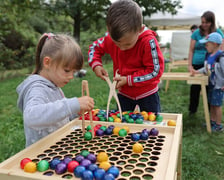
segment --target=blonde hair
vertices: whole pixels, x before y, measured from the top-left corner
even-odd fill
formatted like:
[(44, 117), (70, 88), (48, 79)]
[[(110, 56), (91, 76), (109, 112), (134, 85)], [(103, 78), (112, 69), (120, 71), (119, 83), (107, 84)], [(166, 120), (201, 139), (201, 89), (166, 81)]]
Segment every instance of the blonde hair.
[(59, 66), (68, 67), (72, 69), (79, 70), (82, 68), (84, 62), (84, 58), (80, 47), (77, 43), (74, 38), (68, 35), (64, 34), (59, 34), (55, 35), (51, 33), (46, 33), (41, 36), (36, 49), (36, 66), (34, 72), (33, 70), (33, 74), (39, 74), (43, 67), (43, 61), (44, 57), (48, 56), (49, 57), (54, 61), (51, 61), (57, 65), (55, 66)]

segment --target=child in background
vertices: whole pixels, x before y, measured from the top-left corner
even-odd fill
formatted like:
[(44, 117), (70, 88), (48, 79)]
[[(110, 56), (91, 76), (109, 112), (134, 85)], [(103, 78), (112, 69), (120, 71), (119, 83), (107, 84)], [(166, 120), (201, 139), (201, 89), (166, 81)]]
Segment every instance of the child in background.
[(133, 111), (137, 104), (139, 106), (141, 111), (154, 112), (160, 112), (160, 99), (158, 93), (158, 85), (160, 81), (160, 78), (164, 70), (164, 59), (157, 40), (156, 38), (157, 34), (142, 24), (143, 20), (141, 9), (136, 2), (129, 0), (117, 0), (109, 8), (106, 20), (108, 31), (104, 37), (100, 38), (91, 45), (90, 45), (88, 62), (97, 76), (104, 80), (103, 76), (108, 76), (107, 72), (103, 67), (101, 58), (106, 53), (110, 55), (113, 61), (113, 69), (114, 73), (119, 70), (120, 77), (113, 78), (117, 83), (116, 88), (119, 90), (118, 95), (122, 110), (123, 111)]
[(51, 33), (45, 34), (40, 38), (36, 52), (36, 66), (33, 74), (28, 77), (17, 87), (18, 99), (17, 105), (23, 114), (25, 135), (26, 139), (26, 147), (32, 144), (63, 126), (70, 121), (70, 117), (81, 112), (92, 110), (94, 106), (94, 102), (92, 98), (86, 96), (78, 98), (75, 97), (71, 98), (66, 98), (61, 88), (67, 84), (73, 77), (74, 72), (80, 70), (83, 65), (83, 55), (79, 46), (72, 37), (62, 34), (55, 35)]
[(209, 75), (208, 97), (208, 101), (210, 105), (210, 113), (212, 130), (215, 131), (221, 131), (223, 130), (223, 126), (221, 125), (222, 117), (222, 103), (223, 99), (224, 83), (224, 55), (222, 51), (220, 50), (220, 46), (222, 43), (222, 37), (219, 33), (215, 32), (214, 32), (210, 34), (206, 37), (206, 38), (199, 41), (201, 43), (206, 43), (206, 48), (209, 54), (208, 55), (205, 61), (205, 66), (202, 68), (198, 70), (193, 70), (193, 74), (203, 73)]

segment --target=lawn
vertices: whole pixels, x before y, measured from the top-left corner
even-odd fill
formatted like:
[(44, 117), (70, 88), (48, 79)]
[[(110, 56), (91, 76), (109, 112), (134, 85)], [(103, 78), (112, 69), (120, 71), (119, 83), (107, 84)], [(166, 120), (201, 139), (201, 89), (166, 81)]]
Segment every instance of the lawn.
[[(170, 81), (168, 92), (164, 92), (165, 83), (164, 81), (159, 92), (161, 100), (162, 112), (171, 113), (183, 113), (183, 130), (182, 169), (182, 180), (224, 180), (224, 133), (213, 133), (211, 134), (207, 133), (206, 128), (202, 126), (205, 121), (203, 109), (202, 98), (201, 99), (197, 115), (191, 116), (188, 115), (189, 92), (190, 86), (184, 81)], [(25, 77), (25, 75), (8, 79), (0, 82), (0, 135), (0, 163), (23, 149), (25, 144), (22, 115), (16, 107), (17, 95), (15, 90), (17, 86)], [(107, 84), (103, 81), (95, 76), (91, 69), (87, 68), (88, 72), (84, 78), (75, 78), (67, 85), (62, 89), (67, 97), (77, 96), (81, 96), (81, 83), (83, 79), (87, 79), (89, 83), (90, 95), (95, 99), (95, 108), (106, 109), (107, 100), (109, 91)], [(106, 64), (106, 69), (112, 74), (111, 64)], [(115, 109), (116, 105), (114, 99), (109, 109)]]

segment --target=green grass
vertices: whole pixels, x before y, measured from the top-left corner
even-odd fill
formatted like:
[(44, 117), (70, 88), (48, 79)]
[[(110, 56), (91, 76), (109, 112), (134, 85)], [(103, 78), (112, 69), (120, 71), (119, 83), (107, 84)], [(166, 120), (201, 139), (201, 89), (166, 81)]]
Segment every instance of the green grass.
[[(190, 87), (185, 81), (170, 81), (168, 92), (164, 92), (165, 82), (164, 80), (162, 87), (159, 92), (161, 100), (162, 112), (173, 113), (183, 113), (183, 128), (182, 151), (182, 180), (224, 180), (224, 140), (224, 133), (216, 133), (208, 134), (206, 128), (201, 125), (205, 122), (202, 100), (201, 97), (198, 112), (195, 116), (188, 116), (189, 91)], [(1, 81), (0, 90), (0, 163), (25, 148), (24, 147), (25, 141), (23, 127), (22, 115), (16, 107), (17, 95), (15, 90), (17, 86), (26, 76), (21, 77), (15, 77), (12, 79)], [(62, 89), (67, 97), (77, 96), (81, 96), (81, 83), (83, 79), (88, 80), (90, 92), (90, 96), (94, 98), (95, 102), (95, 108), (106, 109), (107, 100), (109, 91), (107, 83), (96, 77), (91, 69), (87, 68), (87, 75), (83, 78), (76, 78)], [(107, 63), (106, 68), (112, 75), (112, 65)], [(116, 105), (115, 101), (113, 99), (110, 109), (115, 109)]]

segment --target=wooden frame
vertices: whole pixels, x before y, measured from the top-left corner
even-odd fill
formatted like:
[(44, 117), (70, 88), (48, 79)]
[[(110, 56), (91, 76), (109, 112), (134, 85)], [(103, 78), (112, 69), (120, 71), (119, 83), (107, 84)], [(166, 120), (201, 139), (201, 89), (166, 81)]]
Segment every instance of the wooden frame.
[(208, 76), (203, 75), (199, 75), (191, 76), (190, 73), (177, 73), (171, 72), (169, 73), (163, 73), (161, 80), (178, 80), (187, 81), (188, 84), (196, 84), (201, 85), (201, 88), (203, 100), (204, 112), (206, 124), (207, 130), (210, 134), (211, 132), (211, 130), (210, 119), (208, 105), (206, 89), (206, 85), (208, 85)]
[[(181, 180), (181, 155), (182, 133), (182, 114), (177, 114), (161, 113), (161, 114), (166, 125), (129, 124), (125, 123), (111, 123), (107, 122), (93, 121), (94, 125), (99, 124), (107, 126), (113, 124), (117, 127), (129, 126), (131, 132), (139, 132), (144, 129), (147, 128), (147, 129), (155, 127), (159, 130), (159, 136), (154, 138), (164, 138), (164, 141), (155, 141), (163, 145), (160, 151), (159, 157), (154, 167), (155, 171), (151, 173), (154, 180), (174, 180), (176, 179)], [(0, 164), (0, 179), (9, 180), (28, 180), (32, 179), (51, 180), (62, 180), (62, 175), (55, 174), (50, 176), (43, 175), (43, 172), (27, 173), (20, 169), (20, 162), (22, 159), (27, 157), (33, 160), (42, 155), (43, 156), (50, 150), (49, 148), (57, 144), (58, 141), (62, 141), (66, 144), (66, 137), (70, 137), (69, 135), (76, 130), (81, 129), (82, 125), (81, 120), (75, 119), (63, 127), (32, 145), (13, 156)], [(122, 177), (122, 172), (125, 171), (125, 172), (129, 171), (130, 176), (134, 176), (142, 180), (144, 175), (150, 172), (142, 170), (142, 175), (135, 174), (134, 171), (139, 168), (136, 164), (132, 165), (135, 167), (133, 170), (126, 170), (124, 169), (125, 165), (129, 163), (128, 159), (124, 159), (124, 164), (119, 165), (123, 170), (121, 170), (119, 175), (118, 180), (129, 179), (129, 177)], [(176, 126), (167, 126), (167, 122), (171, 119), (176, 120)], [(152, 149), (149, 153), (153, 153), (156, 149)], [(148, 163), (145, 168), (145, 169), (149, 167)], [(97, 139), (102, 139), (99, 137), (94, 137)], [(119, 147), (122, 147), (120, 142)], [(79, 139), (84, 138), (80, 136)], [(73, 177), (74, 180), (78, 178)], [(85, 143), (91, 143), (90, 141)], [(74, 149), (78, 149), (76, 146)], [(81, 152), (81, 149), (77, 150)], [(139, 156), (143, 158), (145, 156)], [(131, 157), (132, 153), (129, 155)], [(145, 163), (141, 162), (143, 164)]]

